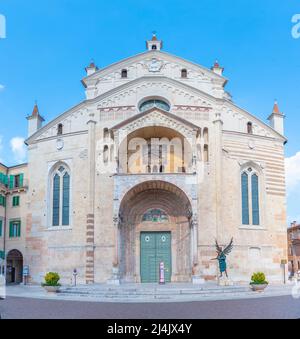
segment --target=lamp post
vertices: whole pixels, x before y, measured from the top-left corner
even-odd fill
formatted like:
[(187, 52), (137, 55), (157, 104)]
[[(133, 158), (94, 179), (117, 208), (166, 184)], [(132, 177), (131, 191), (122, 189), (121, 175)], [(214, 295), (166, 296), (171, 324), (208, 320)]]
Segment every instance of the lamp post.
[(78, 285), (77, 284), (77, 277), (78, 274), (77, 271), (76, 267), (73, 271), (74, 282), (74, 286)]

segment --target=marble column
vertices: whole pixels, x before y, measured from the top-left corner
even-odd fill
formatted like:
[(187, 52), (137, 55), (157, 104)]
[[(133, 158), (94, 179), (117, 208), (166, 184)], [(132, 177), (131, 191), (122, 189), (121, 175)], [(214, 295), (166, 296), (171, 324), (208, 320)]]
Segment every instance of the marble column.
[(95, 146), (95, 136), (96, 122), (94, 119), (94, 114), (90, 114), (90, 119), (87, 123), (88, 127), (88, 138), (89, 142), (88, 159), (88, 167), (89, 165), (88, 174), (88, 209), (86, 229), (86, 270), (85, 275), (87, 284), (94, 284), (94, 251), (95, 247), (94, 240), (94, 226), (95, 211), (94, 213), (95, 205), (95, 176), (96, 164), (95, 155), (96, 151)]
[(222, 224), (222, 170), (223, 172), (222, 163), (222, 142), (223, 122), (221, 119), (221, 114), (216, 112), (216, 116), (214, 121), (215, 137), (215, 153), (214, 151), (215, 157), (215, 197), (216, 219), (216, 236), (217, 240), (220, 235)]

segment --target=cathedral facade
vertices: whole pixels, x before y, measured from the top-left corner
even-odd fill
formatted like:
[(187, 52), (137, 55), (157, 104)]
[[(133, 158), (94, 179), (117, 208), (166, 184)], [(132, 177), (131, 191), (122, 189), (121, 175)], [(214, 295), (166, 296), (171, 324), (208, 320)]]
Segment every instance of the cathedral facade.
[(148, 42), (145, 52), (100, 69), (92, 62), (86, 69), (87, 74), (82, 81), (86, 95), (85, 100), (45, 125), (37, 106), (28, 118), (28, 164), (10, 168), (0, 165), (0, 247), (8, 282), (21, 282), (25, 266), (29, 281), (39, 284), (47, 271), (59, 272), (63, 283), (69, 283), (76, 268), (79, 283), (158, 282), (159, 266), (164, 263), (166, 280), (173, 282), (190, 282), (194, 276), (204, 280), (216, 280), (218, 276), (215, 241), (225, 247), (233, 237), (234, 249), (227, 259), (229, 277), (235, 282), (249, 282), (253, 272), (263, 271), (270, 282), (282, 282), (281, 261), (287, 258), (286, 223), (286, 199), (284, 157), (284, 117), (276, 102), (267, 124), (235, 104), (225, 88), (227, 80), (223, 75), (223, 69), (217, 62), (209, 69), (162, 51), (162, 42), (154, 36)]

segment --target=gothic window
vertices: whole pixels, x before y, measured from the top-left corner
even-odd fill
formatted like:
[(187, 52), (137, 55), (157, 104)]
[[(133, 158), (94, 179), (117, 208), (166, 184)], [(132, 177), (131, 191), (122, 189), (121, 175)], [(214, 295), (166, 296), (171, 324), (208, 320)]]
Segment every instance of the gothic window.
[(127, 78), (128, 76), (128, 71), (125, 69), (123, 69), (121, 73), (121, 77), (123, 78)]
[(257, 173), (253, 170), (254, 169), (250, 167), (241, 174), (242, 203), (242, 221), (243, 225), (249, 225), (251, 224), (256, 226), (260, 225), (259, 196), (259, 177)]
[(143, 217), (143, 221), (146, 222), (166, 222), (169, 220), (167, 214), (163, 211), (159, 209), (153, 209), (146, 212)]
[(247, 125), (247, 133), (249, 134), (253, 134), (253, 124), (250, 122), (248, 122)]
[(70, 177), (69, 170), (62, 164), (52, 175), (52, 226), (69, 226), (70, 222)]
[(183, 78), (187, 78), (187, 70), (186, 69), (182, 69), (181, 72), (181, 77)]
[(156, 99), (152, 99), (154, 100), (148, 100), (144, 102), (140, 105), (140, 112), (144, 112), (152, 108), (156, 107), (166, 111), (170, 111), (170, 105), (164, 101)]

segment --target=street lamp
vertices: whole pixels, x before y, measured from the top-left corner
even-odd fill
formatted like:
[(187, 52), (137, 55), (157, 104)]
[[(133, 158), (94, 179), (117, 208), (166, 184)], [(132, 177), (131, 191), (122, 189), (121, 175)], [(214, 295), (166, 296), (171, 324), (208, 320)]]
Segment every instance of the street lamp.
[(73, 271), (74, 282), (74, 286), (78, 285), (77, 284), (77, 277), (78, 274), (77, 271), (76, 267)]

